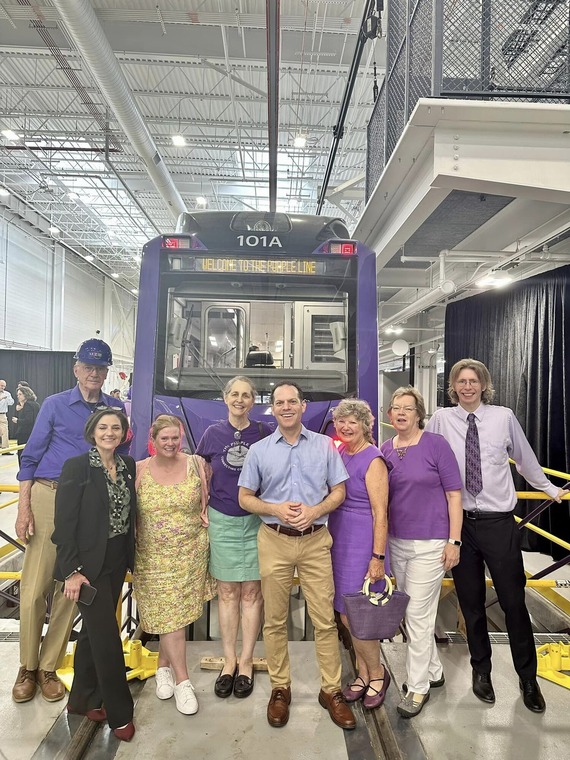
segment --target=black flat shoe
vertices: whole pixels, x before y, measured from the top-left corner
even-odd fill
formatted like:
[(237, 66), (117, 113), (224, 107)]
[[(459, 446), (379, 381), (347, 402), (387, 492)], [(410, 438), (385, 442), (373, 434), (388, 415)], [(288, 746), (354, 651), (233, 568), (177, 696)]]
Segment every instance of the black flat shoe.
[(223, 669), (215, 683), (214, 690), (217, 697), (226, 698), (230, 696), (234, 689), (234, 684), (238, 671), (237, 665), (232, 675), (228, 674), (222, 675)]
[(252, 693), (254, 686), (254, 671), (253, 669), (251, 678), (244, 675), (237, 675), (233, 688), (234, 696), (238, 698), (246, 698)]
[(546, 704), (536, 679), (531, 679), (525, 680), (519, 679), (519, 685), (522, 692), (523, 702), (528, 709), (536, 713), (540, 713), (545, 712)]

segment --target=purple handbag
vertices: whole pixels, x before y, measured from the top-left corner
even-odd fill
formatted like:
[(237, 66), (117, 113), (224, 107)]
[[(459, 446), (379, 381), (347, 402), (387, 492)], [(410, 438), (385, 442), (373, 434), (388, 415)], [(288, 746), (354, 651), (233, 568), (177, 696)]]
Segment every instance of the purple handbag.
[(404, 592), (394, 591), (390, 577), (385, 577), (386, 584), (384, 590), (380, 593), (370, 592), (370, 579), (366, 579), (360, 592), (347, 594), (343, 594), (344, 601), (351, 634), (359, 639), (366, 640), (392, 639), (397, 633), (404, 616), (410, 597)]

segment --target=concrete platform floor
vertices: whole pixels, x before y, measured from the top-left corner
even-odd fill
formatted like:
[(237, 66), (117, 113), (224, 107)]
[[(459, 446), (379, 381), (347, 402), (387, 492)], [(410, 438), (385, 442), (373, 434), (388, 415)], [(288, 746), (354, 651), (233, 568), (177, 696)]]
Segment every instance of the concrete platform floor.
[[(442, 688), (432, 689), (429, 701), (419, 716), (407, 721), (398, 715), (396, 708), (400, 698), (396, 689), (389, 690), (385, 706), (386, 715), (409, 760), (426, 756), (430, 760), (558, 760), (569, 756), (570, 730), (570, 691), (544, 679), (538, 679), (547, 704), (547, 711), (542, 716), (530, 712), (523, 704), (508, 645), (494, 645), (492, 678), (496, 696), (496, 705), (487, 705), (478, 700), (471, 691), (471, 673), (467, 645), (454, 643), (438, 647), (447, 683)], [(382, 644), (383, 655), (399, 687), (405, 680), (405, 645), (392, 643)]]
[[(175, 760), (191, 756), (200, 760), (367, 760), (381, 756), (370, 739), (361, 705), (355, 707), (358, 725), (354, 732), (344, 732), (335, 726), (317, 702), (318, 678), (313, 642), (290, 642), (293, 682), (293, 697), (290, 722), (283, 729), (273, 729), (266, 723), (266, 707), (270, 692), (267, 673), (257, 673), (254, 694), (245, 700), (216, 698), (212, 691), (216, 673), (198, 669), (201, 656), (221, 653), (218, 642), (192, 642), (188, 644), (188, 664), (201, 709), (195, 716), (182, 716), (176, 709), (174, 699), (163, 701), (156, 699), (153, 679), (149, 679), (139, 691), (135, 712), (136, 736), (130, 745), (116, 741), (106, 726), (97, 729), (86, 760), (117, 758), (121, 760)], [(507, 645), (493, 646), (493, 679), (498, 702), (492, 707), (479, 702), (472, 693), (467, 647), (462, 644), (441, 645), (439, 650), (446, 674), (446, 686), (432, 690), (430, 700), (420, 715), (411, 720), (401, 719), (396, 710), (405, 673), (405, 644), (382, 644), (383, 655), (394, 677), (379, 719), (390, 727), (404, 760), (560, 760), (567, 756), (570, 739), (570, 691), (540, 678), (540, 684), (548, 704), (545, 715), (535, 715), (524, 708)], [(64, 754), (79, 720), (59, 719), (66, 701), (49, 705), (38, 694), (32, 702), (17, 706), (9, 696), (17, 668), (17, 644), (3, 641), (0, 645), (0, 759), (5, 760), (50, 760)], [(263, 645), (259, 644), (257, 654), (263, 656)]]

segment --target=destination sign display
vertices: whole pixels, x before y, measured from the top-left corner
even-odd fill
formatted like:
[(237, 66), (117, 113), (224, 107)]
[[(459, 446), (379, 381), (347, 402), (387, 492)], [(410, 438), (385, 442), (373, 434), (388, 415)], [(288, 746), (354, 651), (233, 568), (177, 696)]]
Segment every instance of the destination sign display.
[(325, 261), (292, 258), (288, 259), (247, 258), (223, 256), (210, 256), (208, 257), (200, 257), (184, 258), (172, 257), (171, 264), (171, 269), (181, 269), (205, 273), (234, 274), (311, 275), (324, 275), (326, 271)]

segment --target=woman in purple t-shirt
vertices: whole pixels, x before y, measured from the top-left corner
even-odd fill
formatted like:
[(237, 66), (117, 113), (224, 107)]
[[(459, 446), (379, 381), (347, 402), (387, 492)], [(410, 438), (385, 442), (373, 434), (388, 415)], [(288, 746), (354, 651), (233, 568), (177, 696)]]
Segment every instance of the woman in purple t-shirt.
[[(246, 455), (251, 445), (269, 434), (271, 430), (266, 424), (249, 421), (249, 413), (254, 405), (256, 390), (251, 380), (244, 376), (236, 376), (229, 381), (224, 390), (224, 400), (228, 408), (228, 420), (214, 424), (207, 428), (198, 445), (196, 452), (210, 464), (212, 473), (208, 514), (210, 547), (210, 573), (218, 582), (218, 613), (225, 663), (213, 689), (218, 697), (228, 697), (232, 694), (243, 699), (251, 694), (254, 685), (253, 652), (260, 628), (263, 605), (257, 553), (257, 534), (260, 523), (260, 518), (241, 509), (238, 503), (238, 481)], [(236, 643), (241, 618), (242, 648), (238, 666)]]
[(389, 516), (388, 529), (391, 566), (399, 589), (411, 596), (405, 617), (408, 637), (406, 695), (397, 708), (401, 716), (410, 718), (418, 714), (429, 698), (430, 687), (442, 686), (445, 681), (434, 638), (435, 625), (442, 578), (446, 571), (458, 564), (461, 541), (462, 512), (461, 493), (462, 483), (456, 459), (447, 441), (441, 436), (424, 431), (426, 414), (423, 396), (414, 388), (410, 386), (395, 390), (388, 411), (388, 416), (397, 434), (381, 446), (381, 451), (392, 467), (389, 476)]

